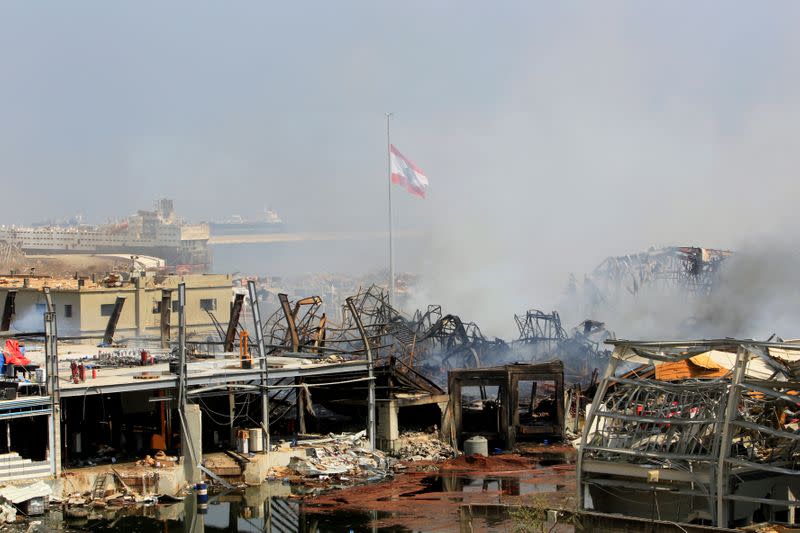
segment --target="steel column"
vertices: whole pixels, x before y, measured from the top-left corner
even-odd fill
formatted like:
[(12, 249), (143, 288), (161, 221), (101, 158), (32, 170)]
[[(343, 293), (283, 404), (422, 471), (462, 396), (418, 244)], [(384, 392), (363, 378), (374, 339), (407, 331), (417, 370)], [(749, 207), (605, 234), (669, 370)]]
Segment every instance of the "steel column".
[(57, 328), (56, 313), (49, 288), (45, 286), (44, 290), (47, 308), (44, 317), (45, 341), (45, 367), (47, 374), (48, 390), (52, 403), (52, 414), (48, 417), (49, 433), (49, 457), (51, 465), (51, 471), (57, 478), (61, 473), (61, 425), (57, 346)]
[[(269, 412), (268, 379), (267, 353), (264, 341), (260, 311), (255, 282), (252, 280), (248, 280), (248, 289), (251, 308), (256, 326), (256, 337), (258, 346), (261, 375), (261, 391), (263, 444), (265, 452), (269, 456), (270, 449), (269, 426)], [(294, 324), (289, 313), (286, 318), (293, 326)], [(294, 335), (296, 338), (296, 330), (294, 330)], [(288, 299), (286, 303), (288, 307)]]
[(375, 449), (376, 438), (375, 415), (375, 392), (374, 371), (373, 358), (368, 337), (361, 320), (352, 297), (348, 297), (346, 300), (347, 305), (351, 313), (364, 343), (367, 357), (368, 367), (368, 406), (367, 429), (371, 449)]

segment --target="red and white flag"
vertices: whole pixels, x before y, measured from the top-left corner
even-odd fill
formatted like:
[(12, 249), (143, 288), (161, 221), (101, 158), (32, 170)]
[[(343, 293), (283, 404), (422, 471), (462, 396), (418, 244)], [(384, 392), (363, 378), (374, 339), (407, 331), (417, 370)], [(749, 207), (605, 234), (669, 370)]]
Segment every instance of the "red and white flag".
[(398, 151), (394, 145), (390, 145), (391, 177), (392, 183), (406, 187), (408, 192), (424, 198), (429, 183), (427, 178), (423, 171)]

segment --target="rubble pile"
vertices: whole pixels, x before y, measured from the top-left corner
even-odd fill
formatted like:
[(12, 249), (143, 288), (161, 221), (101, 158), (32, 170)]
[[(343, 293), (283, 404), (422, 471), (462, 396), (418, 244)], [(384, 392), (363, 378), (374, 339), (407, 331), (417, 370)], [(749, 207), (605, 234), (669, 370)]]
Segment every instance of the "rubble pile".
[(149, 466), (155, 468), (162, 468), (166, 466), (172, 466), (178, 462), (178, 458), (174, 456), (169, 456), (160, 450), (152, 457), (148, 454), (142, 459), (136, 462), (136, 466)]
[(448, 444), (438, 439), (435, 435), (421, 432), (410, 432), (402, 435), (399, 439), (401, 444), (393, 455), (400, 460), (407, 461), (441, 461), (457, 457), (460, 454)]
[(0, 523), (12, 523), (16, 521), (17, 509), (12, 505), (5, 503), (0, 504)]
[(306, 457), (292, 457), (287, 468), (302, 477), (317, 477), (324, 478), (332, 476), (343, 478), (355, 477), (370, 480), (376, 480), (392, 475), (395, 460), (386, 456), (382, 452), (369, 450), (369, 446), (364, 431), (356, 434), (330, 434), (327, 438), (310, 440), (297, 442), (299, 446), (305, 447)]

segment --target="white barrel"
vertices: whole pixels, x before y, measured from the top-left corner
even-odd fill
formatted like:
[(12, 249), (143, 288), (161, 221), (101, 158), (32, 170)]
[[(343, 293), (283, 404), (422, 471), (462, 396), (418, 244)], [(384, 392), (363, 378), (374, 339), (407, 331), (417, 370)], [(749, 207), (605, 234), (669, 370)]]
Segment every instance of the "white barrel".
[(464, 455), (479, 455), (488, 456), (488, 442), (486, 438), (481, 436), (474, 436), (464, 441)]
[(38, 368), (35, 372), (35, 379), (36, 383), (43, 384), (47, 383), (46, 382), (46, 372), (44, 368)]
[(262, 431), (261, 428), (249, 428), (249, 447), (251, 452), (255, 453), (262, 452), (264, 448), (263, 445)]

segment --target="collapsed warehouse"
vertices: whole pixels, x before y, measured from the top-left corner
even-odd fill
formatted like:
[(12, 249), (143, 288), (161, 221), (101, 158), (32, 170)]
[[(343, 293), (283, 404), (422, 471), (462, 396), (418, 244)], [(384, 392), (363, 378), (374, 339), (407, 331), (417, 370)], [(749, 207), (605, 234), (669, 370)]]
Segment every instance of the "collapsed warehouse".
[(800, 459), (800, 395), (800, 344), (775, 343), (725, 339), (690, 342), (655, 342), (611, 341), (615, 348), (590, 407), (580, 441), (577, 469), (579, 510), (616, 513), (656, 520), (735, 527), (766, 521), (795, 523), (800, 487), (798, 463)]
[[(719, 281), (719, 274), (724, 261), (732, 255), (731, 251), (699, 247), (677, 247), (652, 248), (644, 252), (609, 257), (604, 260), (585, 278), (582, 289), (586, 294), (586, 299), (595, 304), (612, 301), (624, 294), (634, 295), (653, 290), (678, 290), (687, 294), (709, 294)], [(578, 290), (577, 281), (572, 279), (571, 290)]]
[[(615, 338), (602, 322), (587, 320), (570, 329), (563, 327), (559, 313), (532, 309), (514, 316), (519, 336), (509, 341), (485, 336), (478, 326), (434, 306), (407, 316), (393, 307), (385, 291), (375, 286), (360, 290), (336, 311), (316, 296), (291, 301), (283, 292), (276, 296), (277, 309), (260, 320), (254, 283), (246, 288), (234, 287), (230, 309), (204, 308), (200, 299), (197, 304), (218, 335), (173, 339), (170, 313), (176, 304), (170, 290), (154, 287), (152, 318), (161, 317), (160, 338), (138, 338), (128, 347), (114, 333), (113, 320), (122, 310), (112, 311), (100, 349), (69, 349), (67, 344), (47, 347), (41, 359), (46, 367), (58, 351), (61, 363), (54, 379), (15, 402), (0, 400), (0, 415), (5, 419), (6, 451), (22, 454), (10, 463), (5, 477), (30, 478), (59, 472), (62, 468), (136, 460), (156, 451), (174, 455), (216, 473), (252, 470), (246, 455), (236, 453), (247, 439), (253, 452), (284, 453), (279, 441), (296, 442), (308, 435), (347, 431), (358, 434), (366, 425), (369, 443), (391, 453), (403, 447), (402, 431), (432, 432), (456, 448), (463, 448), (467, 438), (485, 436), (492, 448), (510, 449), (523, 440), (557, 439), (578, 429), (582, 411), (597, 390), (623, 393), (623, 387), (596, 380), (597, 370), (616, 364), (605, 344)], [(632, 450), (650, 453), (663, 439), (672, 444), (675, 432), (663, 438), (651, 432), (620, 444), (621, 440), (598, 441), (597, 422), (609, 408), (591, 413), (589, 439), (584, 451), (587, 508), (615, 512), (604, 491), (620, 480), (597, 465), (605, 459), (622, 469), (618, 456)], [(690, 497), (691, 515), (677, 519), (713, 522), (720, 513), (708, 507), (704, 515), (694, 494)], [(693, 379), (708, 378), (711, 365), (693, 359), (686, 363)], [(624, 416), (642, 418), (660, 399), (654, 396), (641, 411), (621, 412)], [(665, 451), (689, 457), (681, 468), (695, 469), (695, 450)], [(215, 453), (236, 457), (234, 467), (206, 459)], [(644, 369), (624, 379), (648, 379)], [(733, 502), (740, 494), (731, 489), (724, 501)], [(730, 512), (741, 521), (742, 510), (732, 505)], [(703, 267), (696, 274), (703, 276), (714, 269)], [(186, 480), (202, 475), (195, 471), (186, 474)], [(85, 364), (85, 376), (75, 369)], [(713, 378), (725, 380), (721, 370)], [(157, 331), (155, 319), (148, 330)], [(658, 506), (671, 503), (658, 498)], [(656, 373), (663, 379), (665, 366)]]
[[(615, 335), (601, 322), (586, 320), (568, 332), (556, 311), (548, 313), (533, 309), (513, 317), (520, 334), (511, 341), (486, 337), (476, 323), (466, 321), (453, 314), (445, 314), (440, 306), (433, 305), (410, 316), (404, 315), (390, 304), (386, 291), (374, 285), (353, 295), (353, 312), (344, 305), (337, 325), (329, 318), (330, 308), (317, 296), (290, 301), (286, 295), (278, 295), (278, 309), (264, 321), (260, 330), (269, 356), (298, 356), (307, 361), (331, 361), (366, 356), (364, 341), (358, 333), (355, 316), (361, 321), (373, 356), (378, 361), (394, 361), (414, 371), (433, 382), (439, 390), (427, 391), (436, 397), (446, 383), (448, 370), (554, 359), (564, 361), (567, 382), (586, 381), (594, 370), (605, 366), (609, 353), (602, 343)], [(720, 264), (731, 253), (703, 248), (675, 247), (608, 259), (595, 270), (586, 286), (602, 287), (602, 299), (616, 292), (638, 293), (648, 286), (673, 286), (696, 292), (709, 291), (716, 279)], [(105, 290), (130, 290), (137, 300), (126, 307), (118, 294), (108, 294), (102, 306), (112, 308), (104, 331), (99, 323), (85, 329), (103, 337), (103, 344), (111, 345), (115, 331), (135, 332), (144, 342), (148, 331), (160, 331), (161, 339), (148, 350), (166, 362), (170, 357), (168, 347), (174, 344), (176, 302), (171, 294), (175, 289), (175, 283), (150, 286), (131, 277), (131, 289), (113, 287)], [(244, 292), (238, 289), (230, 308), (205, 305), (213, 300), (198, 300), (202, 316), (191, 317), (198, 323), (214, 324), (220, 338), (189, 342), (189, 349), (200, 359), (234, 355), (244, 336), (246, 352), (258, 345), (253, 336), (248, 337), (246, 323), (252, 323), (251, 306), (246, 305)], [(15, 305), (19, 314), (21, 298), (29, 289), (36, 299), (42, 288), (38, 286), (7, 291), (4, 314), (4, 330)], [(77, 279), (77, 294), (94, 294), (91, 281)], [(148, 316), (148, 322), (128, 325), (124, 320), (128, 317)], [(73, 305), (62, 305), (64, 312), (82, 308), (82, 301)], [(59, 315), (62, 328), (74, 318)], [(145, 312), (151, 292), (153, 313)], [(278, 399), (296, 394), (292, 391), (274, 395)], [(107, 362), (120, 357), (117, 349)], [(247, 356), (239, 365), (253, 364)], [(215, 290), (222, 290), (224, 284), (216, 282)], [(36, 303), (38, 312), (44, 303)]]
[[(56, 302), (48, 286), (40, 291), (45, 300), (44, 333), (5, 333), (5, 372), (1, 387), (0, 416), (6, 438), (0, 451), (0, 482), (55, 476), (57, 481), (63, 468), (137, 460), (159, 450), (162, 479), (171, 479), (172, 486), (154, 484), (150, 489), (173, 493), (183, 480), (199, 480), (206, 451), (240, 449), (242, 431), (249, 434), (253, 451), (269, 449), (270, 416), (277, 417), (287, 391), (302, 399), (315, 384), (300, 384), (306, 378), (317, 378), (327, 386), (342, 388), (364, 383), (362, 403), (366, 406), (373, 397), (372, 363), (362, 338), (359, 351), (336, 350), (336, 357), (320, 356), (308, 352), (268, 349), (257, 326), (253, 343), (239, 319), (245, 294), (237, 294), (231, 307), (232, 317), (219, 341), (206, 338), (197, 342), (187, 341), (187, 288), (180, 282), (176, 301), (169, 290), (157, 291), (160, 307), (152, 312), (162, 317), (161, 338), (129, 339), (130, 346), (113, 335), (123, 305), (118, 297), (104, 333), (59, 343), (56, 328)], [(177, 343), (171, 343), (168, 315), (175, 300), (179, 318)], [(166, 468), (169, 454), (185, 458), (183, 476), (177, 475), (175, 467)], [(367, 427), (370, 438), (374, 440), (374, 424), (368, 420), (366, 407), (359, 428)], [(257, 305), (250, 306), (256, 324), (260, 325)], [(256, 293), (254, 284), (248, 285), (251, 297)], [(348, 334), (360, 336), (358, 327)]]
[(629, 335), (670, 335), (687, 338), (706, 334), (697, 330), (696, 304), (704, 302), (726, 283), (725, 266), (733, 255), (731, 251), (697, 247), (676, 247), (652, 248), (644, 252), (608, 257), (580, 280), (571, 276), (561, 308), (572, 316), (584, 317), (601, 317), (606, 322), (617, 328), (625, 328)]
[[(153, 288), (153, 317), (160, 317), (159, 337), (120, 338), (116, 327), (124, 313), (124, 297), (117, 296), (104, 330), (59, 343), (56, 328), (57, 306), (45, 279), (40, 290), (45, 301), (43, 345), (41, 333), (8, 332), (7, 363), (15, 350), (24, 358), (6, 366), (15, 370), (4, 380), (0, 412), (7, 436), (0, 480), (6, 481), (58, 476), (62, 469), (135, 461), (165, 465), (165, 457), (185, 457), (183, 477), (161, 470), (162, 485), (156, 483), (150, 488), (170, 492), (179, 479), (191, 480), (211, 471), (202, 464), (211, 453), (242, 449), (243, 430), (252, 451), (272, 450), (270, 435), (294, 439), (308, 434), (347, 430), (358, 433), (366, 424), (369, 441), (382, 449), (395, 452), (402, 444), (401, 431), (418, 430), (436, 433), (454, 444), (459, 441), (453, 422), (453, 402), (443, 387), (421, 371), (432, 354), (450, 362), (439, 368), (437, 376), (446, 379), (446, 371), (461, 358), (440, 350), (481, 354), (468, 364), (476, 368), (490, 351), (485, 346), (507, 347), (503, 341), (486, 341), (478, 329), (433, 309), (415, 319), (407, 319), (388, 304), (387, 294), (374, 286), (349, 299), (340, 324), (329, 320), (318, 296), (291, 302), (285, 294), (279, 294), (280, 308), (262, 322), (259, 316), (254, 282), (248, 283), (250, 306), (244, 291), (235, 288), (230, 308), (221, 314), (231, 319), (221, 324), (212, 309), (197, 303), (219, 334), (217, 339), (203, 334), (194, 340), (187, 339), (185, 287), (178, 283), (176, 301), (170, 289)], [(526, 417), (538, 406), (557, 412), (555, 397), (563, 390), (545, 387), (520, 402), (527, 405)], [(173, 339), (172, 310), (178, 310), (177, 342)], [(561, 425), (555, 424), (550, 432), (560, 437)], [(155, 450), (162, 454), (157, 462), (149, 457)], [(126, 478), (126, 483), (143, 485), (144, 481)], [(5, 300), (13, 302), (18, 294), (12, 291)], [(247, 461), (238, 456), (243, 473)], [(562, 383), (563, 370), (554, 382)], [(520, 416), (515, 409), (506, 416)]]
[[(392, 450), (398, 441), (400, 430), (418, 430), (436, 428), (442, 438), (454, 445), (462, 444), (460, 417), (462, 403), (472, 403), (474, 397), (454, 398), (444, 390), (448, 375), (465, 368), (486, 370), (489, 363), (534, 362), (559, 349), (582, 363), (584, 370), (589, 363), (603, 364), (606, 353), (592, 335), (603, 330), (602, 324), (591, 322), (569, 337), (561, 328), (557, 313), (548, 316), (554, 320), (562, 334), (552, 339), (543, 336), (541, 331), (524, 329), (534, 325), (533, 311), (527, 314), (528, 323), (520, 323), (520, 339), (507, 343), (499, 339), (487, 340), (476, 324), (463, 322), (457, 315), (443, 315), (440, 306), (429, 306), (425, 313), (418, 311), (410, 319), (390, 305), (387, 293), (375, 285), (347, 300), (352, 312), (343, 314), (344, 321), (337, 326), (329, 320), (319, 297), (309, 297), (291, 303), (284, 294), (279, 297), (280, 307), (264, 322), (264, 337), (271, 350), (289, 354), (303, 351), (321, 357), (335, 358), (342, 352), (358, 354), (366, 348), (363, 339), (354, 339), (350, 334), (360, 321), (375, 363), (377, 436), (381, 449)], [(314, 390), (314, 404), (326, 414), (327, 420), (316, 416), (308, 395), (279, 397), (287, 409), (294, 405), (298, 427), (302, 430), (312, 427), (318, 431), (329, 426), (328, 422), (335, 420), (339, 428), (346, 420), (332, 415), (347, 413), (362, 413), (364, 395), (357, 385), (347, 391), (321, 386)], [(494, 384), (496, 397), (492, 405), (502, 405), (502, 410), (494, 411), (497, 420), (488, 436), (505, 435), (497, 443), (512, 448), (518, 431), (521, 439), (538, 436), (517, 422), (518, 411), (510, 408), (512, 400), (498, 401), (503, 394), (513, 394), (513, 405), (517, 403), (517, 384), (508, 382)], [(529, 390), (527, 398), (528, 409), (546, 407), (555, 422), (539, 433), (560, 438), (563, 433), (563, 406), (552, 399), (563, 396), (564, 368), (560, 364), (550, 371), (552, 387), (540, 389), (538, 397)], [(480, 387), (483, 400), (488, 400), (486, 387)]]
[[(413, 368), (441, 386), (446, 384), (448, 370), (485, 367), (491, 365), (558, 359), (564, 361), (568, 382), (575, 382), (587, 379), (595, 369), (604, 367), (610, 352), (603, 344), (606, 339), (614, 336), (602, 322), (587, 320), (568, 331), (562, 326), (559, 314), (554, 311), (548, 314), (535, 309), (513, 317), (519, 332), (518, 338), (510, 341), (487, 337), (476, 323), (466, 321), (457, 315), (444, 313), (440, 305), (429, 305), (427, 309), (415, 311), (410, 317), (389, 304), (388, 292), (375, 285), (358, 292), (352, 299), (372, 345), (376, 359), (394, 358)], [(342, 340), (335, 337), (341, 330), (324, 327), (328, 316), (317, 312), (317, 306), (311, 306), (298, 321), (303, 327), (302, 344), (311, 347), (319, 344), (321, 334), (328, 346), (341, 345)], [(288, 347), (284, 314), (278, 310), (265, 324), (274, 326), (264, 334), (273, 341)], [(345, 316), (342, 327), (345, 332), (352, 327), (351, 318)]]

